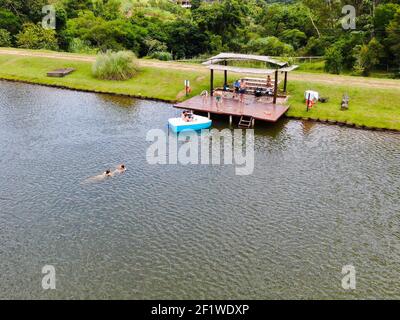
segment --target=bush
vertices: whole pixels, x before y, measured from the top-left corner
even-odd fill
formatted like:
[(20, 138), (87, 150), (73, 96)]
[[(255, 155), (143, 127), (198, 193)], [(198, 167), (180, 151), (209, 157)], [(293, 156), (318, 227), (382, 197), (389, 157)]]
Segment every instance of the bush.
[(252, 53), (264, 55), (281, 56), (289, 56), (294, 54), (294, 50), (292, 46), (288, 44), (281, 42), (278, 38), (271, 36), (272, 37), (260, 38), (254, 39), (249, 41), (247, 45), (247, 51)]
[(306, 44), (307, 37), (305, 33), (297, 29), (293, 29), (289, 30), (286, 30), (282, 32), (280, 37), (284, 42), (289, 44), (293, 46), (296, 50)]
[(7, 30), (3, 29), (0, 29), (0, 47), (10, 47), (11, 45), (11, 38), (10, 34)]
[(343, 68), (343, 58), (342, 53), (340, 49), (334, 46), (330, 46), (326, 51), (325, 56), (326, 60), (325, 67), (325, 71), (336, 74), (340, 74)]
[(299, 55), (310, 56), (324, 56), (326, 48), (328, 48), (334, 40), (332, 37), (326, 36), (321, 36), (320, 38), (312, 37), (309, 38), (305, 47), (301, 48), (299, 51)]
[(39, 49), (56, 50), (58, 49), (58, 45), (56, 37), (56, 34), (54, 30), (46, 29), (42, 28), (40, 24), (36, 25), (32, 23), (27, 23), (23, 25), (23, 29), (16, 37), (17, 41), (17, 45), (22, 48), (31, 49)]
[(93, 53), (97, 53), (98, 50), (91, 47), (89, 42), (87, 41), (82, 40), (79, 38), (73, 38), (70, 43), (68, 49), (69, 52), (76, 53), (85, 53), (89, 54)]
[(353, 67), (354, 70), (362, 70), (361, 75), (365, 76), (369, 75), (371, 70), (379, 64), (380, 60), (384, 55), (384, 49), (382, 45), (375, 39), (377, 38), (372, 38), (368, 44), (360, 45), (355, 47), (353, 51), (354, 53), (354, 57), (356, 61)]
[(396, 79), (400, 79), (400, 66), (396, 68), (395, 68), (393, 72), (392, 78)]
[(158, 51), (157, 52), (153, 52), (150, 56), (151, 58), (160, 60), (164, 61), (168, 61), (173, 60), (172, 54), (168, 52), (160, 51), (162, 52)]
[(361, 65), (358, 63), (356, 63), (353, 67), (353, 69), (351, 75), (356, 76), (363, 76), (365, 73), (365, 68)]
[(138, 65), (136, 61), (136, 56), (130, 51), (124, 51), (114, 52), (108, 51), (105, 53), (99, 53), (92, 68), (93, 74), (96, 78), (110, 80), (126, 80), (132, 78), (138, 71)]

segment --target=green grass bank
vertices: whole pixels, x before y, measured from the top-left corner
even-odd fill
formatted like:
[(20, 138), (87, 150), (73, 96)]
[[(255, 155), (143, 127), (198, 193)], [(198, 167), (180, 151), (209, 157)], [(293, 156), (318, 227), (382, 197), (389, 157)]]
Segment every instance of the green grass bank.
[[(190, 96), (198, 94), (209, 87), (209, 74), (207, 69), (203, 69), (198, 66), (188, 67), (187, 63), (171, 63), (140, 61), (140, 73), (132, 79), (125, 81), (98, 80), (92, 76), (92, 62), (74, 60), (75, 55), (62, 54), (63, 58), (54, 58), (24, 55), (2, 54), (0, 51), (0, 79), (11, 80), (88, 91), (126, 95), (148, 99), (154, 99), (171, 102), (178, 101), (185, 99), (184, 90), (184, 80), (189, 79), (193, 90)], [(292, 80), (290, 74), (288, 88), (290, 96), (289, 102), (290, 108), (286, 116), (352, 123), (356, 125), (377, 128), (400, 130), (400, 81), (396, 82), (383, 80), (376, 83), (360, 83), (359, 78), (354, 78), (354, 85), (351, 77), (340, 77), (330, 78), (327, 74), (325, 82), (324, 74), (318, 76), (321, 81), (314, 79), (307, 74), (293, 73)], [(307, 113), (303, 95), (306, 89), (319, 90), (320, 96), (329, 97), (329, 103), (319, 103)], [(45, 73), (55, 69), (71, 67), (77, 70), (64, 78), (48, 78)], [(341, 98), (345, 92), (350, 96), (350, 108), (346, 111), (340, 111)], [(222, 73), (217, 73), (216, 84), (222, 84)], [(239, 75), (233, 75), (229, 76), (231, 81)]]
[[(150, 99), (156, 99), (170, 102), (179, 100), (183, 97), (184, 81), (186, 79), (190, 80), (194, 88), (200, 89), (207, 86), (204, 80), (206, 73), (202, 74), (197, 72), (189, 72), (181, 70), (170, 70), (163, 68), (158, 68), (142, 66), (138, 75), (130, 80), (124, 81), (100, 80), (92, 76), (92, 63), (83, 61), (73, 61), (35, 57), (0, 55), (0, 78), (8, 80), (22, 81), (31, 83), (63, 87), (72, 89), (126, 95)], [(46, 72), (60, 68), (68, 68), (70, 67), (77, 70), (63, 78), (51, 78), (46, 76)]]

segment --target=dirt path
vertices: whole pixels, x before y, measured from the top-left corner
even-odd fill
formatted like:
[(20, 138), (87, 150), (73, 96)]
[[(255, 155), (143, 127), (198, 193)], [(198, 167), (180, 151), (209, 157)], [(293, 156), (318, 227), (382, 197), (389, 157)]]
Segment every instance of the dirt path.
[[(400, 90), (400, 80), (369, 78), (323, 74), (304, 73), (298, 72), (294, 72), (290, 74), (289, 79), (300, 81), (318, 83), (335, 85), (352, 86), (377, 88), (388, 89), (388, 88)], [(84, 55), (56, 52), (51, 52), (35, 51), (16, 49), (0, 49), (0, 55), (24, 56), (31, 57), (41, 57), (55, 59), (71, 60), (75, 61), (92, 62), (96, 60), (95, 56)], [(176, 62), (166, 62), (141, 59), (139, 65), (144, 66), (185, 71), (207, 72), (207, 69), (201, 65)]]
[(352, 76), (334, 75), (328, 74), (308, 73), (294, 72), (289, 75), (289, 79), (294, 80), (308, 82), (312, 82), (316, 83), (349, 86), (367, 87), (376, 88), (387, 89), (389, 88), (393, 89), (400, 90), (400, 80), (390, 79), (369, 78)]
[[(0, 49), (0, 55), (24, 56), (29, 57), (41, 57), (46, 58), (67, 60), (89, 62), (93, 62), (97, 59), (95, 56), (72, 54), (68, 53), (56, 52), (48, 52), (24, 50), (16, 49)], [(167, 69), (183, 70), (194, 71), (202, 71), (204, 72), (208, 70), (200, 65), (188, 64), (189, 63), (170, 62), (166, 62), (150, 60), (140, 59), (140, 65), (160, 68)]]

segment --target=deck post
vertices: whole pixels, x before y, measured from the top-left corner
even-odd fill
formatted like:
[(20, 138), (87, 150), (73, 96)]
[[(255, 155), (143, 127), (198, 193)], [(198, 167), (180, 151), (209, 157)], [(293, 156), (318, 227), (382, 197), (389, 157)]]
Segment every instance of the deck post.
[(285, 72), (284, 83), (284, 91), (283, 89), (284, 93), (287, 93), (287, 80), (288, 72)]
[(232, 115), (230, 115), (229, 118), (229, 124), (231, 128), (232, 125)]
[(208, 112), (208, 119), (210, 119), (210, 112)]
[(277, 100), (278, 84), (278, 70), (276, 70), (275, 73), (275, 78), (274, 91), (273, 104), (276, 104)]
[[(227, 70), (224, 70), (224, 89), (226, 88), (227, 84)], [(225, 60), (224, 63), (225, 66), (227, 66), (227, 60)]]
[(214, 70), (212, 69), (209, 71), (211, 72), (210, 77), (210, 96), (213, 96), (214, 85), (213, 81), (214, 83)]

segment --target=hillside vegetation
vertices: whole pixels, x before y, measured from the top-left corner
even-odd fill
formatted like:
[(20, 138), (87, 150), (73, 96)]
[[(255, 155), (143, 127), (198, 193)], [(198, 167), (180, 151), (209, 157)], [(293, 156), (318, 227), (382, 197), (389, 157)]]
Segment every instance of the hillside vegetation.
[[(195, 0), (191, 9), (185, 9), (167, 0), (57, 0), (49, 1), (55, 5), (57, 21), (56, 30), (46, 30), (36, 26), (42, 21), (43, 15), (41, 9), (49, 0), (0, 0), (0, 46), (12, 46), (31, 49), (46, 49), (84, 53), (93, 53), (110, 50), (131, 50), (139, 57), (149, 56), (165, 60), (172, 59), (185, 59), (204, 56), (223, 51), (228, 51), (279, 56), (325, 56), (326, 61), (322, 66), (327, 71), (334, 73), (346, 72), (356, 75), (368, 75), (372, 72), (389, 71), (394, 76), (399, 76), (400, 56), (400, 0), (334, 0), (330, 1), (312, 0), (283, 1), (237, 0), (228, 0), (212, 3)], [(344, 30), (342, 26), (343, 15), (342, 10), (344, 5), (353, 5), (356, 10), (356, 29)]]

